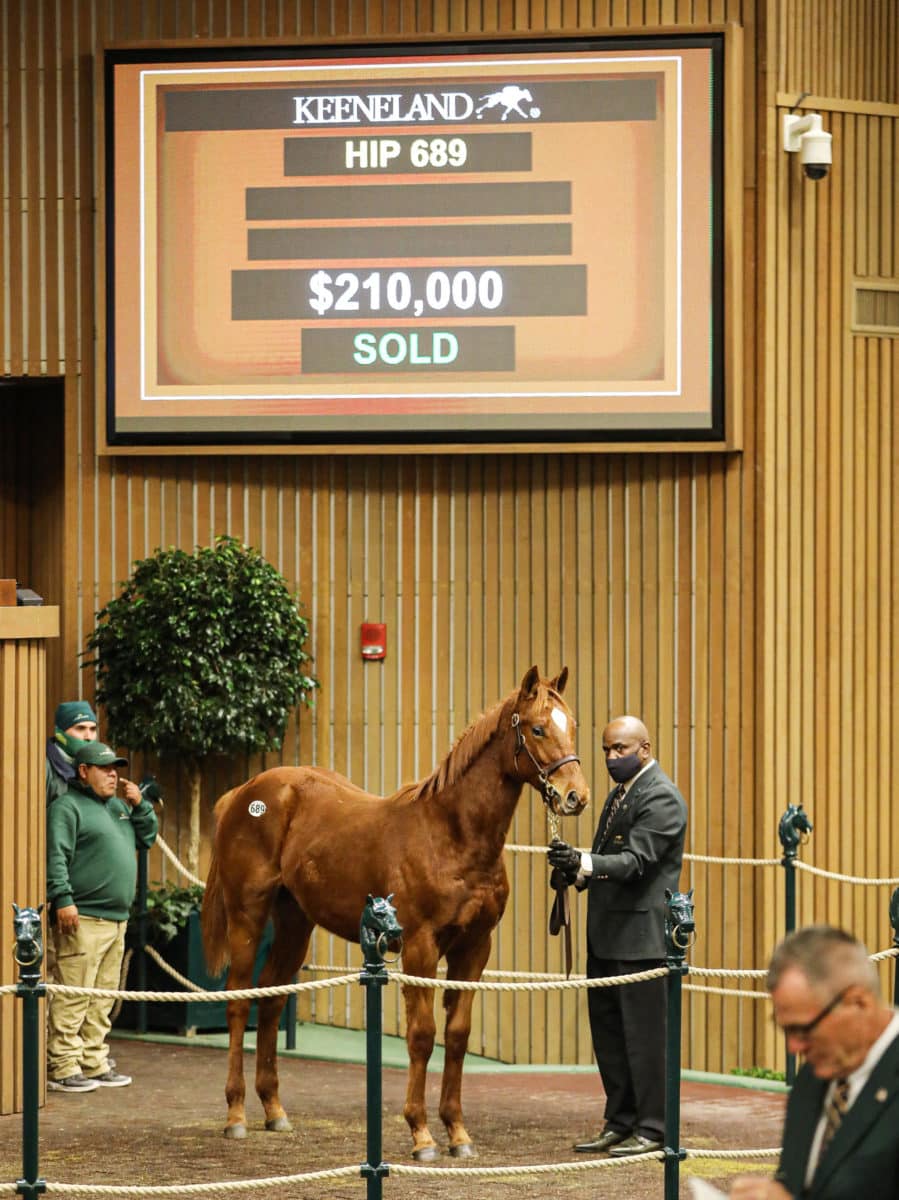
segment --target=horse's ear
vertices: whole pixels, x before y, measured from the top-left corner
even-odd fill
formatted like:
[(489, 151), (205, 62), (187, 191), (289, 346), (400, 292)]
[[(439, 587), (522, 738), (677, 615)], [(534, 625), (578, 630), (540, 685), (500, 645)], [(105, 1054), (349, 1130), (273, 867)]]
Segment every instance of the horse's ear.
[(535, 664), (529, 670), (523, 678), (520, 689), (520, 699), (524, 700), (533, 697), (536, 693), (537, 687), (540, 677), (538, 668)]
[(692, 900), (694, 892), (694, 888), (691, 888), (689, 892), (687, 894), (687, 898), (691, 900)]
[(665, 894), (666, 900), (670, 901), (673, 896), (673, 892), (666, 887)]
[(14, 912), (16, 916), (20, 915), (20, 911), (21, 911), (18, 906), (14, 901), (12, 905)]
[(392, 903), (394, 897), (394, 893), (390, 893), (386, 898), (386, 902), (389, 904)]
[(36, 910), (38, 914), (42, 913), (45, 904), (41, 903)]
[(568, 678), (568, 667), (564, 666), (558, 676), (550, 682), (551, 688), (561, 695), (564, 691)]
[(373, 905), (374, 901), (374, 897), (370, 892), (367, 897), (367, 903), (371, 905)]

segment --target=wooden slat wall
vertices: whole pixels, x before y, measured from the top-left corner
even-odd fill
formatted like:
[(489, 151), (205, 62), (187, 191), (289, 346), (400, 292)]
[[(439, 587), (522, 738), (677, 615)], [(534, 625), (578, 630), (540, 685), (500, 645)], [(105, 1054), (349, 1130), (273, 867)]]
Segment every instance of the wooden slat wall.
[[(845, 307), (851, 275), (895, 275), (896, 113), (833, 112), (835, 171), (823, 185), (805, 185), (779, 144), (780, 94), (829, 94), (858, 106), (895, 103), (896, 21), (892, 5), (784, 0), (662, 0), (493, 5), (230, 2), (5, 0), (0, 9), (3, 220), (0, 224), (0, 371), (14, 375), (66, 375), (65, 541), (61, 593), (64, 661), (51, 686), (61, 696), (91, 690), (76, 664), (94, 615), (137, 559), (170, 544), (189, 549), (226, 531), (256, 544), (302, 595), (310, 615), (321, 696), (289, 732), (283, 759), (326, 763), (379, 792), (429, 771), (471, 717), (512, 688), (533, 660), (551, 672), (568, 661), (585, 765), (600, 801), (606, 781), (595, 751), (605, 719), (622, 708), (642, 713), (653, 731), (660, 760), (678, 780), (691, 806), (689, 849), (698, 854), (777, 856), (776, 823), (787, 799), (803, 799), (815, 816), (817, 861), (862, 874), (899, 873), (899, 831), (890, 810), (890, 752), (896, 746), (895, 559), (889, 538), (897, 502), (889, 480), (897, 455), (891, 412), (897, 380), (895, 340), (848, 338)], [(738, 455), (589, 456), (97, 458), (94, 439), (92, 58), (105, 40), (356, 35), (688, 27), (726, 20), (744, 26), (744, 450)], [(782, 924), (781, 871), (696, 866), (684, 878), (697, 888), (698, 964), (761, 966)], [(488, 996), (478, 1004), (472, 1049), (525, 1061), (590, 1061), (584, 1001), (568, 994), (537, 999)], [(764, 1006), (692, 994), (687, 1006), (686, 1063), (701, 1070), (776, 1063)], [(529, 969), (559, 964), (559, 946), (546, 940), (545, 868), (538, 859), (510, 855), (513, 892), (491, 965)], [(840, 902), (845, 890), (801, 881), (804, 910), (850, 920), (877, 946), (888, 942), (876, 897)], [(360, 998), (350, 989), (317, 997), (305, 1012), (338, 1023), (360, 1023)], [(363, 619), (387, 621), (389, 654), (383, 665), (360, 662), (357, 637)], [(166, 838), (184, 854), (178, 773), (164, 767)], [(539, 843), (545, 832), (537, 798), (526, 798), (511, 834), (516, 842)], [(204, 784), (211, 797), (259, 764), (223, 763), (211, 766)], [(850, 729), (857, 833), (840, 827)], [(319, 935), (316, 961), (354, 961), (353, 952)], [(575, 828), (579, 842), (589, 841), (597, 803)], [(574, 934), (582, 957), (583, 913)]]
[[(851, 282), (857, 276), (894, 282), (899, 278), (899, 201), (896, 164), (899, 145), (899, 17), (895, 6), (878, 0), (795, 0), (768, 6), (771, 21), (779, 20), (778, 54), (766, 87), (770, 168), (763, 202), (771, 233), (765, 248), (764, 338), (770, 346), (760, 413), (763, 438), (759, 565), (764, 637), (758, 702), (761, 715), (760, 794), (773, 798), (758, 811), (764, 840), (769, 845), (785, 798), (804, 803), (817, 827), (804, 858), (832, 872), (867, 878), (899, 877), (899, 824), (894, 813), (899, 716), (895, 702), (899, 637), (896, 471), (899, 445), (895, 414), (899, 392), (899, 338), (852, 337)], [(858, 931), (872, 950), (888, 947), (892, 934), (888, 918), (889, 885), (865, 888), (803, 875), (799, 881), (800, 922), (828, 920)], [(780, 123), (802, 92), (810, 95), (798, 108), (819, 111), (833, 137), (833, 169), (821, 184), (805, 180), (797, 157), (781, 150)], [(765, 906), (782, 922), (781, 885), (774, 879), (766, 886)], [(770, 1059), (778, 1054), (758, 1012), (760, 1056)], [(882, 968), (884, 987), (892, 994), (893, 966)]]
[[(45, 890), (44, 856), (45, 852), (43, 757), (45, 732), (46, 646), (58, 636), (58, 609), (0, 607), (0, 912), (0, 986), (18, 983), (19, 972), (14, 960), (12, 905), (37, 906), (43, 902)], [(22, 1111), (22, 1061), (23, 1005), (14, 995), (4, 995), (0, 1001), (0, 1115)]]

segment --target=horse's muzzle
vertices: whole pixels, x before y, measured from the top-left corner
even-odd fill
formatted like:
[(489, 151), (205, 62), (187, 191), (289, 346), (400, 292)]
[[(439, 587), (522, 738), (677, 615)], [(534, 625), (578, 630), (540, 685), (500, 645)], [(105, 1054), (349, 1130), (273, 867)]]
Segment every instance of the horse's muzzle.
[(557, 811), (562, 815), (567, 816), (571, 816), (578, 815), (587, 806), (589, 799), (589, 792), (582, 795), (577, 791), (573, 789), (565, 793), (558, 803)]

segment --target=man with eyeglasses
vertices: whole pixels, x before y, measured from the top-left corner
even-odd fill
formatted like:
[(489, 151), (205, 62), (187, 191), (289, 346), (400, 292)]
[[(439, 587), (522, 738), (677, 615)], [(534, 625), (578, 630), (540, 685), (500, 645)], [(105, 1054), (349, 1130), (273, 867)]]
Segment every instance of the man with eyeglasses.
[(818, 925), (800, 930), (786, 937), (774, 951), (767, 978), (776, 1023), (786, 1037), (788, 1050), (805, 1058), (789, 1097), (779, 1167), (773, 1180), (749, 1175), (736, 1179), (729, 1194), (736, 1200), (791, 1200), (794, 1196), (815, 1200), (897, 1200), (899, 1196), (899, 1013), (881, 1000), (878, 974), (863, 944), (849, 934), (832, 926)]

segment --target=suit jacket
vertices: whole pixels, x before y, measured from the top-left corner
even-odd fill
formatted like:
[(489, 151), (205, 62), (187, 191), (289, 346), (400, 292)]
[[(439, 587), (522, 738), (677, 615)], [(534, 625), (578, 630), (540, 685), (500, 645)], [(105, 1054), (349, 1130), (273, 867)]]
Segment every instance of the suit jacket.
[[(589, 951), (597, 958), (629, 960), (664, 958), (667, 952), (664, 933), (665, 889), (677, 890), (682, 861), (687, 815), (686, 805), (677, 788), (655, 761), (631, 786), (613, 819), (604, 831), (601, 816), (592, 847), (593, 874), (578, 886), (588, 890), (587, 937)], [(607, 797), (604, 813), (617, 787)]]
[(807, 1164), (818, 1121), (822, 1111), (828, 1081), (816, 1078), (807, 1064), (798, 1073), (788, 1101), (781, 1158), (776, 1178), (796, 1197), (806, 1196), (811, 1200), (899, 1200), (899, 1038), (895, 1038), (878, 1063), (863, 1089), (851, 1106), (819, 1163), (808, 1192), (803, 1191)]

